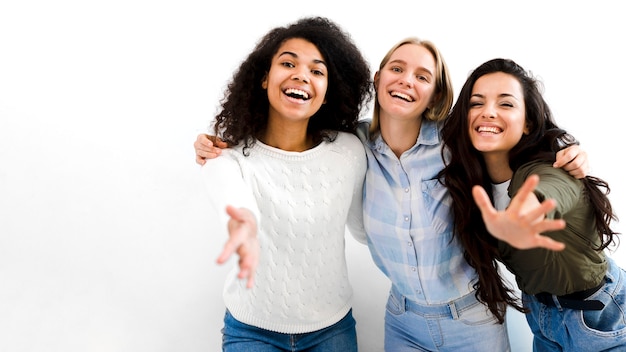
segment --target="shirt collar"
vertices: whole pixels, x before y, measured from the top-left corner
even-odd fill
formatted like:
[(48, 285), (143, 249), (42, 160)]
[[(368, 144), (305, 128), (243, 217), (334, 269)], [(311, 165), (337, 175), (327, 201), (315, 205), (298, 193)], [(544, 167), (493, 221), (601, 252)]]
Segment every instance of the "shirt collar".
[[(416, 142), (414, 146), (410, 148), (407, 152), (411, 152), (416, 149), (420, 145), (436, 145), (440, 143), (440, 129), (441, 125), (437, 122), (425, 119), (422, 119), (422, 125), (421, 123), (420, 133)], [(369, 142), (369, 145), (372, 150), (376, 150), (381, 153), (391, 152), (388, 146), (384, 141), (380, 133), (378, 133), (374, 140)]]

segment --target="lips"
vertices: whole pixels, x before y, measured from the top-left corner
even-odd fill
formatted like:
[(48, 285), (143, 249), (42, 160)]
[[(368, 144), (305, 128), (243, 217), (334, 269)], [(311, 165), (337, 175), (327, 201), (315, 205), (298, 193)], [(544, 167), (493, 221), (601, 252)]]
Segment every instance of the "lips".
[(311, 95), (307, 92), (303, 90), (294, 88), (287, 88), (282, 92), (286, 95), (293, 98), (305, 100), (309, 100)]
[(410, 95), (400, 92), (395, 91), (391, 91), (390, 94), (393, 97), (399, 98), (404, 100), (408, 102), (411, 102), (416, 101)]
[(476, 129), (477, 132), (482, 133), (487, 133), (498, 134), (502, 132), (502, 129), (498, 127), (494, 126), (478, 126)]

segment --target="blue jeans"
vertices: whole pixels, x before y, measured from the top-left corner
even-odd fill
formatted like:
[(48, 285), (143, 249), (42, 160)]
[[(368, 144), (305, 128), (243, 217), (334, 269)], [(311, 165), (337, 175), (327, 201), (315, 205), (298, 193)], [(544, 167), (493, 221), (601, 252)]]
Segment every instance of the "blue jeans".
[(320, 330), (308, 333), (296, 334), (287, 334), (270, 331), (243, 323), (235, 319), (227, 309), (224, 319), (223, 338), (223, 352), (333, 352), (340, 351), (357, 352), (356, 324), (351, 311), (336, 324)]
[(429, 305), (424, 305), (408, 300), (402, 296), (392, 287), (388, 300), (385, 318), (385, 351), (392, 352), (437, 351), (451, 351), (502, 352), (511, 351), (507, 332), (506, 323), (500, 325), (486, 307), (476, 299), (473, 292), (447, 304)]
[(605, 285), (586, 299), (601, 301), (606, 306), (601, 310), (578, 310), (562, 308), (556, 300), (555, 307), (543, 305), (532, 295), (522, 294), (524, 305), (532, 311), (525, 316), (534, 335), (533, 344), (533, 350), (537, 352), (560, 351), (594, 352), (603, 351), (626, 351), (626, 272), (617, 265), (613, 260), (608, 258), (609, 268), (605, 278)]

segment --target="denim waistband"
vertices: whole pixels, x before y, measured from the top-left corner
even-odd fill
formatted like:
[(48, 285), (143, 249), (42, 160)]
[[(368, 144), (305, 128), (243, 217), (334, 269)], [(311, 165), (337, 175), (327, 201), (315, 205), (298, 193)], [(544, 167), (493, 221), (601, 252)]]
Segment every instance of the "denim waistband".
[(404, 304), (405, 311), (410, 311), (419, 315), (427, 316), (425, 315), (446, 317), (454, 319), (458, 319), (463, 311), (477, 304), (482, 304), (475, 298), (475, 290), (459, 298), (446, 303), (436, 304), (421, 304), (408, 299), (397, 291), (395, 287), (392, 287), (392, 294), (398, 299), (400, 304)]

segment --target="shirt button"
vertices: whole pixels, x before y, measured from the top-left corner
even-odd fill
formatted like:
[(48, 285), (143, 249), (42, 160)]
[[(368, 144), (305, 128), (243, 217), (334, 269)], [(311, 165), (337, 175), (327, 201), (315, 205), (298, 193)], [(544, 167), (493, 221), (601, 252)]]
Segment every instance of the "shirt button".
[(409, 188), (405, 188), (404, 190), (406, 194), (407, 193), (409, 192)]
[(411, 267), (411, 271), (415, 272), (416, 271), (416, 267)]
[(404, 221), (409, 221), (409, 217), (407, 216), (405, 216), (404, 219)]
[(410, 247), (412, 247), (412, 242), (408, 241), (410, 242), (407, 242), (407, 245)]

